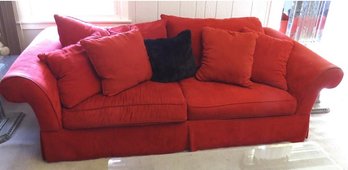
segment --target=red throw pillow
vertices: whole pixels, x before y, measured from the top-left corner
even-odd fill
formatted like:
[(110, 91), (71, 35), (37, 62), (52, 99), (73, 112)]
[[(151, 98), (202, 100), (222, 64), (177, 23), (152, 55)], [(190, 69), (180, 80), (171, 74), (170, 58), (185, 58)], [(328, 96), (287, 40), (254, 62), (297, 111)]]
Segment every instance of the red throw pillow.
[(125, 25), (109, 28), (108, 30), (110, 34), (119, 34), (117, 33), (128, 31), (136, 28), (139, 29), (139, 30), (142, 35), (144, 39), (152, 39), (167, 38), (166, 23), (166, 22), (162, 20), (157, 20), (159, 21), (148, 22), (135, 24), (129, 25)]
[(250, 79), (252, 71), (253, 58), (256, 42), (257, 34), (252, 32), (246, 33), (237, 32), (206, 27), (202, 31), (203, 45), (203, 56), (201, 66), (197, 72), (195, 77), (199, 80), (208, 81), (216, 81), (235, 84), (242, 86), (247, 87), (251, 85)]
[(185, 18), (173, 16), (166, 15), (162, 14), (161, 19), (167, 21), (167, 36), (170, 38), (174, 37), (181, 32), (188, 29), (191, 30), (192, 42), (193, 55), (195, 56), (196, 62), (199, 66), (202, 53), (202, 27), (210, 27), (223, 29), (235, 31), (240, 31), (243, 27), (247, 27), (255, 31), (263, 32), (262, 24), (257, 18), (253, 17), (236, 18), (222, 19), (207, 19), (189, 18)]
[(57, 79), (59, 93), (63, 106), (69, 108), (73, 107), (89, 97), (100, 92), (101, 89), (100, 82), (86, 54), (86, 52), (82, 46), (78, 44), (74, 45), (71, 45), (55, 51), (38, 55), (41, 61), (45, 62), (48, 66)]
[(95, 34), (103, 36), (109, 35), (108, 31), (107, 30), (82, 21), (71, 17), (67, 17), (58, 15), (54, 15), (54, 17), (57, 27), (60, 41), (62, 45), (63, 46), (67, 46), (73, 44), (75, 44), (82, 39), (89, 36), (93, 34)]
[(138, 30), (131, 30), (131, 31), (103, 37), (96, 39), (81, 40), (82, 45), (86, 50), (89, 57), (97, 73), (102, 79), (102, 86), (103, 94), (108, 96), (115, 95), (146, 80), (150, 80), (152, 75), (151, 67), (144, 43), (143, 38)]
[(293, 42), (288, 40), (284, 40), (276, 38), (274, 38), (264, 34), (260, 34), (257, 40), (254, 56), (254, 59), (252, 75), (252, 80), (256, 82), (262, 83), (276, 87), (287, 91), (286, 70), (287, 62), (293, 47)]

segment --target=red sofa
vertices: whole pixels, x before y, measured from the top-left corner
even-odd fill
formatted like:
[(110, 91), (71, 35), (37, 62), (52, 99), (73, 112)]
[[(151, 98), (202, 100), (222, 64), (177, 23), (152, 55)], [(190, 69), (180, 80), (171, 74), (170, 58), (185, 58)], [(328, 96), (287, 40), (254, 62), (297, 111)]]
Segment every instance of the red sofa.
[[(342, 70), (295, 41), (288, 61), (286, 78), (288, 87), (287, 91), (262, 84), (256, 83), (250, 88), (246, 88), (214, 82), (202, 82), (192, 77), (179, 82), (169, 83), (161, 83), (149, 81), (140, 84), (115, 96), (104, 96), (100, 94), (91, 97), (72, 108), (66, 108), (62, 106), (59, 96), (56, 78), (52, 74), (47, 65), (39, 61), (38, 54), (62, 48), (56, 28), (48, 28), (41, 32), (16, 60), (1, 82), (0, 87), (1, 94), (8, 100), (14, 102), (26, 102), (30, 104), (36, 114), (40, 127), (41, 146), (43, 159), (49, 162), (55, 161), (78, 160), (106, 157), (170, 153), (188, 150), (193, 151), (214, 148), (245, 145), (261, 144), (286, 141), (297, 142), (305, 140), (308, 135), (310, 112), (318, 94), (322, 88), (334, 88), (339, 84), (343, 76)], [(290, 39), (280, 32), (267, 28), (260, 27), (261, 31), (270, 36), (282, 39)], [(168, 31), (175, 29), (176, 24), (186, 27), (184, 23), (176, 22), (167, 24)], [(199, 19), (195, 22), (204, 21)]]

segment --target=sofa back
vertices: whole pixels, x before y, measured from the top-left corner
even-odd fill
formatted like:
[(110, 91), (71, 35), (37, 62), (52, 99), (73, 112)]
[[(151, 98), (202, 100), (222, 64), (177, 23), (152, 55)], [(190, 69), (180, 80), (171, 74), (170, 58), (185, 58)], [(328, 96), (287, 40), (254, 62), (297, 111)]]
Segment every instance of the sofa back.
[(162, 14), (161, 19), (167, 21), (167, 37), (175, 37), (179, 33), (184, 30), (191, 30), (193, 55), (195, 56), (195, 60), (198, 66), (200, 62), (202, 54), (202, 31), (203, 27), (210, 27), (230, 30), (233, 31), (240, 31), (242, 28), (247, 27), (252, 30), (258, 31), (259, 32), (263, 32), (262, 25), (258, 18), (254, 17), (233, 18), (223, 19), (213, 19), (209, 18), (205, 19), (197, 18), (185, 18), (167, 15)]

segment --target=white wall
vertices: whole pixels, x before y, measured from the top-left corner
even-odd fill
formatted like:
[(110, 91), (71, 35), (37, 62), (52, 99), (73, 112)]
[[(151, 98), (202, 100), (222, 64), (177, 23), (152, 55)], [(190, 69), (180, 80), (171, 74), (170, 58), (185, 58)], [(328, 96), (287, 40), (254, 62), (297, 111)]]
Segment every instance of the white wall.
[[(237, 17), (254, 16), (259, 18), (263, 25), (269, 27), (277, 29), (279, 28), (281, 14), (284, 2), (283, 0), (236, 0), (232, 1), (129, 1), (128, 8), (129, 14), (129, 18), (133, 23), (137, 23), (157, 20), (160, 19), (160, 14), (176, 15), (177, 16), (197, 18), (224, 18)], [(22, 49), (26, 47), (31, 41), (44, 27), (37, 27), (25, 28), (20, 30), (20, 38)]]
[(160, 19), (160, 14), (166, 14), (180, 16), (184, 17), (201, 18), (223, 18), (238, 17), (253, 16), (258, 17), (264, 26), (270, 26), (275, 28), (279, 28), (280, 20), (284, 1), (280, 0), (247, 0), (243, 1), (239, 0), (233, 1), (138, 1), (129, 3), (129, 10), (130, 18), (134, 23), (150, 21)]

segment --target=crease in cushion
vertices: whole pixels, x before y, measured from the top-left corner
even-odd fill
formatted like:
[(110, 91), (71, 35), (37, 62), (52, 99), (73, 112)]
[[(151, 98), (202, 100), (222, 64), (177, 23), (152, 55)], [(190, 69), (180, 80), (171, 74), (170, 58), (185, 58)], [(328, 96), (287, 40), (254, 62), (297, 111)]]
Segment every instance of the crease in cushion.
[(189, 30), (185, 30), (177, 35), (176, 37), (170, 38), (165, 38), (152, 40), (150, 39), (144, 41), (150, 60), (153, 74), (152, 79), (153, 81), (164, 82), (169, 82), (178, 81), (185, 78), (194, 76), (197, 68), (194, 59), (192, 52), (191, 43), (191, 34)]
[(66, 46), (77, 43), (77, 42), (86, 37), (96, 34), (101, 36), (105, 36), (109, 35), (109, 32), (105, 29), (94, 25), (75, 18), (66, 16), (63, 16), (55, 14), (54, 16), (55, 22), (56, 23), (59, 36), (59, 39), (62, 45), (62, 46)]
[(235, 84), (246, 87), (250, 86), (251, 82), (250, 78), (252, 72), (253, 58), (256, 42), (257, 34), (252, 32), (244, 33), (232, 31), (213, 28), (205, 27), (202, 32), (203, 44), (203, 56), (201, 66), (198, 70), (196, 74), (196, 79), (204, 81), (215, 81), (227, 83), (231, 84)]
[(205, 82), (199, 81), (193, 78), (191, 78), (180, 81), (181, 88), (188, 104), (188, 116), (189, 120), (197, 120), (228, 119), (241, 118), (264, 117), (275, 116), (290, 115), (295, 113), (297, 105), (297, 100), (286, 91), (266, 85), (254, 83), (248, 88), (244, 88), (239, 86), (235, 86), (216, 82)]
[(111, 96), (104, 96), (100, 94), (93, 96), (71, 109), (64, 109), (62, 114), (63, 116), (63, 124), (65, 128), (74, 129), (119, 126), (143, 125), (150, 124), (157, 124), (175, 122), (182, 122), (187, 120), (187, 109), (186, 101), (183, 95), (179, 84), (175, 82), (169, 83), (162, 83), (150, 81), (146, 81), (117, 95)]
[(100, 82), (89, 60), (83, 47), (79, 44), (76, 44), (65, 47), (61, 49), (46, 53), (40, 54), (38, 56), (41, 61), (45, 62), (58, 81), (57, 80), (58, 85), (59, 93), (63, 106), (69, 108), (73, 107), (87, 98), (100, 92), (101, 90)]
[(247, 27), (255, 31), (259, 32), (263, 32), (262, 25), (258, 18), (254, 17), (231, 18), (225, 19), (212, 19), (208, 18), (204, 19), (198, 18), (187, 18), (168, 15), (161, 14), (161, 19), (166, 21), (167, 29), (167, 35), (170, 39), (170, 37), (175, 37), (179, 33), (187, 29), (191, 30), (192, 40), (192, 44), (193, 54), (195, 57), (196, 64), (200, 65), (200, 61), (202, 56), (202, 27), (210, 27), (224, 29), (234, 31), (240, 31), (242, 28)]
[(111, 35), (116, 34), (134, 29), (138, 29), (142, 35), (144, 39), (152, 39), (167, 38), (166, 23), (166, 22), (162, 20), (158, 20), (156, 21), (140, 23), (136, 24), (124, 25), (113, 27), (107, 29), (108, 31)]
[[(293, 42), (289, 40), (282, 39), (276, 38), (266, 35), (260, 32), (256, 42), (256, 43), (252, 73), (251, 77), (252, 81), (266, 84), (275, 87), (285, 90), (287, 90), (286, 69), (288, 60), (291, 52), (293, 48)], [(255, 32), (248, 28), (243, 28), (242, 31), (245, 32)]]
[(102, 90), (104, 95), (112, 96), (117, 94), (142, 82), (151, 79), (152, 73), (149, 60), (143, 40), (143, 38), (138, 30), (131, 30), (131, 31), (94, 39), (88, 39), (81, 40), (81, 45), (85, 48), (90, 59), (97, 73), (102, 80)]

